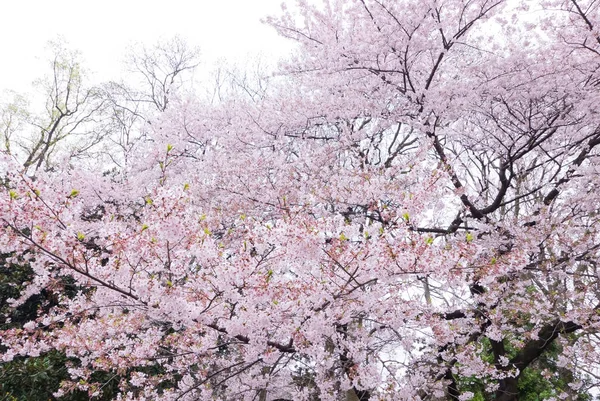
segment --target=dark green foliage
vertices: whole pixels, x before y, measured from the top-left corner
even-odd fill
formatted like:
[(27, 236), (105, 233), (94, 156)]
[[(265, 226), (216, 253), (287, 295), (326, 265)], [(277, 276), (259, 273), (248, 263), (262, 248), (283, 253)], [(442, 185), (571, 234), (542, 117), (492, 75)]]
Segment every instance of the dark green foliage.
[[(569, 395), (569, 400), (576, 401), (590, 401), (594, 398), (588, 392), (573, 390), (568, 384), (583, 379), (575, 377), (573, 371), (566, 368), (557, 367), (557, 357), (561, 351), (560, 346), (555, 340), (544, 354), (521, 373), (518, 384), (518, 401), (541, 401), (554, 397), (558, 399), (559, 394), (565, 393)], [(486, 391), (486, 384), (483, 380), (472, 377), (458, 377), (459, 388), (463, 391), (471, 391), (474, 395), (473, 401), (493, 400), (494, 396)], [(483, 349), (480, 357), (486, 362), (493, 364), (493, 356), (489, 340), (485, 337), (482, 341)], [(513, 358), (517, 351), (505, 339), (504, 344), (508, 358)]]
[(0, 254), (0, 330), (4, 330), (21, 327), (26, 323), (36, 319), (40, 313), (42, 314), (46, 313), (53, 307), (57, 305), (58, 295), (65, 295), (69, 297), (74, 297), (81, 288), (75, 285), (74, 279), (69, 276), (59, 276), (56, 287), (53, 291), (44, 289), (38, 294), (33, 295), (17, 308), (13, 308), (8, 302), (9, 299), (14, 299), (19, 298), (26, 285), (34, 279), (34, 273), (30, 266), (26, 262), (9, 263), (10, 254)]
[[(39, 401), (54, 400), (53, 393), (58, 390), (61, 382), (69, 379), (68, 368), (71, 364), (76, 364), (76, 360), (69, 360), (62, 352), (53, 351), (38, 357), (16, 357), (12, 362), (0, 363), (0, 401)], [(56, 304), (56, 294), (51, 291), (45, 290), (31, 297), (25, 303), (13, 309), (7, 301), (12, 298), (17, 299), (28, 282), (34, 278), (34, 272), (27, 263), (9, 263), (8, 258), (12, 255), (6, 254), (0, 254), (0, 330), (22, 327), (26, 323), (36, 319), (39, 313), (47, 311)], [(118, 389), (119, 377), (106, 372), (97, 372), (92, 375), (91, 382), (103, 383), (103, 396), (94, 399), (101, 400), (112, 400)], [(72, 277), (65, 276), (60, 278), (62, 295), (74, 296), (79, 289), (75, 285)], [(60, 399), (68, 401), (90, 400), (87, 392), (79, 391), (68, 395)], [(0, 353), (5, 351), (0, 345)]]
[(19, 327), (28, 321), (35, 319), (40, 301), (39, 297), (33, 297), (20, 307), (15, 310), (11, 308), (7, 301), (12, 298), (18, 298), (26, 283), (33, 279), (33, 270), (26, 264), (11, 264), (7, 262), (8, 254), (0, 254), (0, 330), (5, 330), (12, 327)]
[(58, 390), (58, 386), (62, 380), (67, 379), (67, 369), (65, 365), (65, 359), (62, 354), (55, 352), (51, 352), (41, 357), (35, 358), (16, 358), (11, 362), (0, 364), (0, 400), (44, 400), (53, 399), (52, 393)]
[[(11, 362), (0, 364), (0, 401), (43, 401), (56, 399), (53, 395), (59, 388), (61, 382), (69, 379), (67, 367), (76, 362), (67, 358), (64, 354), (57, 351), (53, 351), (38, 357), (16, 358)], [(107, 401), (113, 399), (118, 391), (119, 377), (108, 372), (95, 372), (90, 379), (90, 382), (101, 383), (98, 387), (102, 387), (102, 394), (92, 399), (100, 401)], [(65, 401), (86, 401), (90, 399), (87, 391), (76, 391), (59, 398)]]
[[(567, 385), (573, 382), (575, 378), (571, 370), (557, 367), (554, 359), (547, 358), (542, 358), (533, 365), (525, 369), (520, 378), (519, 383), (519, 401), (539, 401), (547, 399), (551, 397), (558, 397), (561, 393), (565, 393), (569, 395), (569, 400), (578, 401), (588, 401), (592, 400), (592, 396), (588, 393), (575, 391)], [(543, 376), (546, 371), (546, 377)]]

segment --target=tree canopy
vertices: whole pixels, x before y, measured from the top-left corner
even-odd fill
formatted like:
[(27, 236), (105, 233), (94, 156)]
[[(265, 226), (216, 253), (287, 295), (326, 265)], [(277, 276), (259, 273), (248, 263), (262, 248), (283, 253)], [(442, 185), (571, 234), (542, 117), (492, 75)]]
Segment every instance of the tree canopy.
[[(60, 359), (68, 370), (55, 397), (79, 393), (122, 400), (445, 400), (590, 399), (600, 386), (599, 177), (600, 2), (593, 0), (324, 0), (319, 6), (303, 0), (267, 21), (282, 35), (298, 43), (297, 51), (269, 77), (238, 77), (212, 103), (179, 89), (177, 78), (196, 65), (197, 52), (177, 41), (132, 58), (147, 86), (138, 92), (119, 83), (86, 90), (71, 58), (54, 61), (44, 119), (34, 119), (15, 102), (3, 109), (3, 146), (0, 155), (0, 247), (2, 269), (16, 277), (4, 312), (0, 349), (4, 363), (47, 355)], [(25, 307), (37, 298), (37, 311)]]

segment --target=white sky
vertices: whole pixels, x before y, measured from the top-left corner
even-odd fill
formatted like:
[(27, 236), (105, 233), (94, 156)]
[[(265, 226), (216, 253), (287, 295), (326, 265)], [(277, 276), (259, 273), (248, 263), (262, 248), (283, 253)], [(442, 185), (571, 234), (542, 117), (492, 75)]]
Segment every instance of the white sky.
[(78, 49), (83, 53), (85, 66), (96, 73), (95, 78), (99, 80), (116, 79), (123, 68), (122, 61), (128, 46), (139, 41), (151, 46), (160, 38), (169, 38), (176, 34), (182, 36), (191, 45), (200, 45), (204, 69), (209, 68), (218, 59), (225, 58), (241, 61), (246, 56), (259, 54), (268, 59), (274, 59), (285, 54), (291, 47), (291, 43), (277, 36), (274, 30), (260, 21), (264, 16), (280, 14), (280, 0), (94, 0), (0, 0), (0, 51), (3, 59), (0, 65), (0, 89), (29, 90), (32, 81), (47, 72), (44, 50), (48, 41), (63, 37), (71, 48)]

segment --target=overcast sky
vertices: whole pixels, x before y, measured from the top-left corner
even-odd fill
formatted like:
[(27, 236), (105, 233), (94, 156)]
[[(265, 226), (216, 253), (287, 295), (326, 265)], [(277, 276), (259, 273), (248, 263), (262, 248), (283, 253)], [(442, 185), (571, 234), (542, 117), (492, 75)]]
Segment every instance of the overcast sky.
[(71, 47), (83, 52), (86, 68), (96, 72), (96, 80), (115, 79), (122, 67), (121, 63), (128, 45), (139, 42), (151, 45), (161, 38), (167, 38), (177, 34), (184, 38), (192, 45), (200, 45), (204, 68), (209, 68), (217, 59), (226, 58), (239, 61), (248, 55), (261, 53), (263, 57), (274, 59), (288, 52), (291, 44), (276, 35), (273, 29), (261, 23), (260, 19), (268, 15), (278, 15), (282, 0), (166, 0), (162, 1), (144, 0), (4, 0), (2, 4), (2, 20), (0, 24), (0, 44), (2, 59), (0, 66), (0, 89), (28, 90), (31, 82), (47, 71), (44, 65), (44, 49), (48, 40), (64, 37)]

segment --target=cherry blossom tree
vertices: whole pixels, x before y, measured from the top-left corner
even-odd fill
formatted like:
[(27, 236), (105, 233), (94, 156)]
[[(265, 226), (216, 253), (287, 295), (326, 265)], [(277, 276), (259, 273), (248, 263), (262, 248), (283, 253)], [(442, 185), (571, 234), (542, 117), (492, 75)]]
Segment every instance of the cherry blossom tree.
[[(599, 3), (593, 0), (506, 1), (500, 0), (395, 1), (377, 0), (329, 0), (317, 7), (299, 0), (298, 7), (268, 21), (283, 35), (298, 42), (298, 49), (260, 96), (234, 97), (209, 105), (190, 97), (165, 101), (166, 109), (152, 119), (150, 140), (135, 148), (134, 162), (121, 179), (67, 166), (28, 177), (22, 166), (3, 150), (0, 252), (11, 255), (9, 263), (29, 263), (36, 276), (11, 303), (14, 308), (42, 290), (55, 294), (57, 304), (21, 327), (2, 331), (3, 361), (59, 350), (71, 358), (71, 382), (64, 382), (59, 394), (82, 389), (97, 398), (106, 383), (94, 381), (93, 372), (109, 372), (119, 381), (120, 399), (375, 400), (516, 400), (524, 376), (545, 359), (572, 373), (568, 383), (547, 396), (562, 399), (598, 389), (599, 274), (598, 270), (598, 126)], [(77, 284), (77, 293), (67, 297), (64, 289), (67, 276)], [(550, 382), (557, 371), (541, 371)]]

